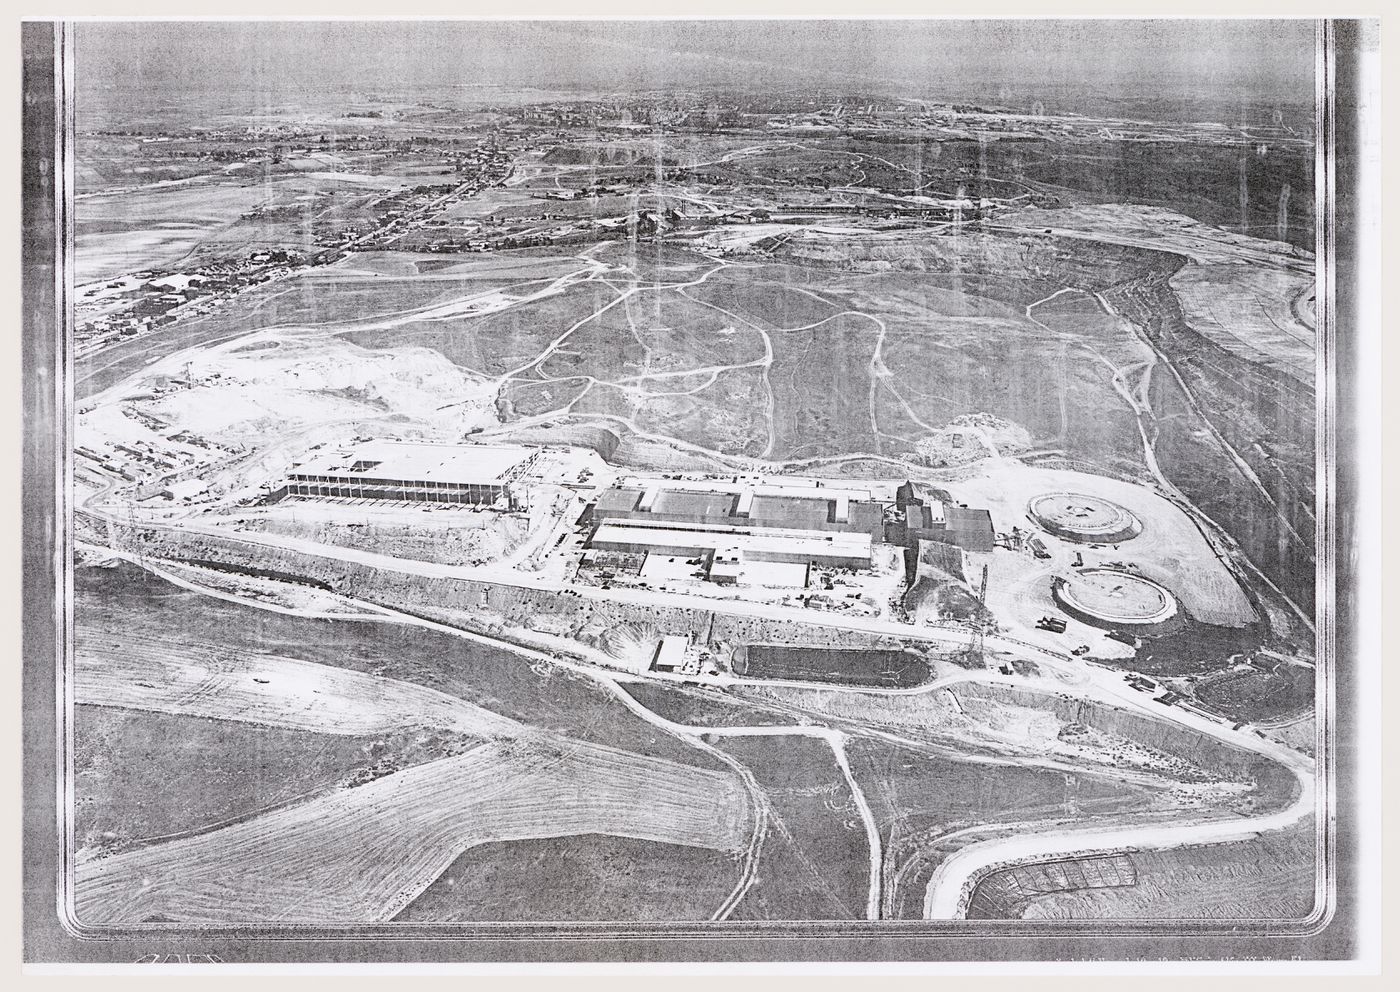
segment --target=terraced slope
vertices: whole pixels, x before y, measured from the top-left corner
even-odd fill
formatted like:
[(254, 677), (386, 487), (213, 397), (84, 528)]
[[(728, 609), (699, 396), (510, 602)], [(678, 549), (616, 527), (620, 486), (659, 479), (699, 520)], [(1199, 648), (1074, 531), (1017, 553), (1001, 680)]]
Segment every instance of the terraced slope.
[(586, 744), (515, 742), (492, 744), (206, 834), (128, 852), (78, 869), (75, 909), (83, 924), (120, 924), (156, 920), (211, 923), (280, 922), (377, 922), (391, 919), (426, 889), (465, 849), (487, 842), (596, 833), (736, 852), (747, 844), (751, 808), (738, 776), (697, 769)]

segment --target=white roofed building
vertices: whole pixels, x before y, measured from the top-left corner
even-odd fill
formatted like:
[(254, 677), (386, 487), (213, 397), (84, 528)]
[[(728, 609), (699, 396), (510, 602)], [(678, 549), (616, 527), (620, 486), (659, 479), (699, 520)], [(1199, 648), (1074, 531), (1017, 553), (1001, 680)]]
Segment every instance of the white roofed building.
[(358, 499), (451, 503), (490, 504), (509, 496), (509, 488), (538, 457), (538, 449), (514, 445), (458, 444), (374, 440), (294, 464), (288, 471), (286, 489), (287, 494)]

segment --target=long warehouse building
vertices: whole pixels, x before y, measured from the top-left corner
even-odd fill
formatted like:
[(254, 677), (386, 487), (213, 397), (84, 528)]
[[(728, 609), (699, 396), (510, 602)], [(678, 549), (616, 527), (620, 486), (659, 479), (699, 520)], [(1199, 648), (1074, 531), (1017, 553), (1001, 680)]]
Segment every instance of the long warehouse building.
[(595, 549), (632, 553), (694, 556), (735, 553), (743, 560), (794, 563), (849, 569), (868, 569), (871, 565), (871, 538), (867, 533), (848, 534), (766, 528), (758, 529), (716, 526), (684, 529), (661, 526), (605, 522), (596, 527), (588, 544)]
[(326, 454), (289, 468), (285, 490), (287, 494), (351, 499), (426, 502), (483, 505), (510, 498), (511, 483), (520, 478), (538, 456), (538, 449), (511, 445), (450, 444), (377, 440)]
[(885, 523), (884, 505), (871, 499), (868, 491), (844, 488), (755, 483), (688, 482), (673, 486), (658, 481), (642, 486), (617, 486), (601, 492), (590, 514), (594, 522), (638, 522), (692, 526), (731, 526), (842, 533), (866, 533), (876, 542), (883, 538)]

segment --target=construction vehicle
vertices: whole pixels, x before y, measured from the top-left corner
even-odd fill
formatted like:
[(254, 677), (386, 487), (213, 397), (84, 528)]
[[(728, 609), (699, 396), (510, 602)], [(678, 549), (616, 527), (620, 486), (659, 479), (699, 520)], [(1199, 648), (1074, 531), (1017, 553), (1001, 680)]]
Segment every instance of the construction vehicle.
[(1067, 622), (1058, 618), (1043, 616), (1036, 624), (1036, 628), (1055, 633), (1064, 633), (1067, 628)]

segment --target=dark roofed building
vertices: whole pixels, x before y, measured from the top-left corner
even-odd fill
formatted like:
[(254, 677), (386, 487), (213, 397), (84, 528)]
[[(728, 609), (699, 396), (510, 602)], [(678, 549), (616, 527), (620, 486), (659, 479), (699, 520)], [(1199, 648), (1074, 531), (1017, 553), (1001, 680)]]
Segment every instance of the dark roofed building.
[(946, 542), (957, 545), (969, 551), (990, 552), (994, 549), (995, 534), (989, 511), (985, 509), (961, 507), (949, 505), (944, 508), (946, 532)]
[(697, 526), (726, 524), (753, 527), (869, 534), (873, 542), (884, 539), (884, 507), (876, 501), (854, 500), (835, 494), (829, 496), (819, 491), (789, 495), (766, 492), (673, 488), (657, 485), (644, 489), (636, 487), (615, 487), (600, 492), (590, 518), (596, 522), (611, 520), (645, 520), (660, 523)]
[(950, 493), (924, 483), (918, 483), (911, 481), (906, 481), (896, 490), (896, 506), (902, 508), (912, 504), (928, 504), (934, 502), (953, 503)]
[(933, 541), (957, 546), (971, 552), (990, 552), (994, 549), (995, 533), (989, 511), (985, 509), (963, 507), (952, 502), (945, 493), (908, 482), (901, 486), (897, 493), (897, 504), (902, 511), (900, 517), (887, 528), (887, 541), (913, 548), (923, 541)]
[(884, 509), (879, 503), (855, 501), (846, 503), (846, 520), (839, 519), (840, 508), (837, 501), (816, 499), (804, 496), (755, 495), (752, 500), (750, 521), (759, 525), (812, 530), (838, 529), (844, 531), (870, 533), (873, 540), (882, 539), (884, 526)]
[(621, 516), (636, 510), (642, 495), (642, 491), (637, 489), (623, 488), (608, 488), (599, 493), (593, 512), (595, 518), (604, 519), (610, 516)]
[(703, 491), (661, 490), (656, 497), (652, 514), (660, 519), (667, 515), (705, 520), (733, 516), (739, 495), (732, 493)]

